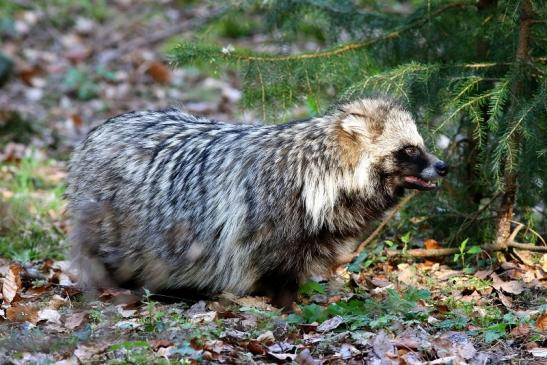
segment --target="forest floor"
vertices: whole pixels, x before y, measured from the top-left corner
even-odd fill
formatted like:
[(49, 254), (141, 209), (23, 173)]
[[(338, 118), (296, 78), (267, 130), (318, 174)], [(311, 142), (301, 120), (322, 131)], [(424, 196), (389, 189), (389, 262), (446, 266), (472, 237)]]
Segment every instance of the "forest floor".
[[(165, 53), (180, 39), (196, 32), (204, 18), (216, 12), (203, 5), (182, 6), (176, 1), (117, 1), (113, 6), (98, 2), (54, 0), (35, 5), (21, 0), (0, 10), (0, 257), (0, 364), (37, 364), (264, 363), (333, 364), (337, 363), (406, 364), (544, 364), (546, 360), (547, 301), (546, 288), (547, 256), (519, 252), (490, 259), (463, 246), (461, 255), (434, 260), (414, 259), (404, 255), (405, 247), (437, 248), (439, 243), (393, 230), (352, 264), (340, 267), (331, 278), (315, 278), (300, 289), (299, 299), (291, 315), (269, 305), (267, 298), (224, 295), (205, 301), (168, 303), (147, 292), (143, 295), (117, 289), (102, 288), (95, 297), (81, 292), (69, 263), (67, 236), (69, 226), (63, 198), (67, 159), (71, 149), (90, 128), (106, 118), (130, 110), (179, 106), (193, 113), (222, 120), (253, 120), (256, 116), (237, 107), (241, 94), (236, 76), (230, 72), (223, 78), (211, 78), (196, 68), (171, 69)], [(233, 32), (233, 24), (218, 24), (205, 31), (220, 39)], [(244, 42), (263, 45), (268, 40), (261, 35), (251, 35)], [(388, 254), (396, 250), (404, 253), (396, 257)]]

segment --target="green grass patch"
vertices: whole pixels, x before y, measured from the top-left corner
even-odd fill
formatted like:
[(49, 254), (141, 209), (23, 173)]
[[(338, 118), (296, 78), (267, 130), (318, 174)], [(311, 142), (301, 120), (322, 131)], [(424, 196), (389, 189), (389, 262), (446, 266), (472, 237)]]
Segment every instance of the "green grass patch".
[(0, 256), (23, 262), (45, 258), (62, 259), (64, 250), (62, 244), (65, 235), (61, 228), (63, 205), (62, 197), (65, 189), (62, 181), (55, 181), (50, 177), (58, 168), (53, 161), (43, 161), (30, 157), (24, 159), (17, 164), (0, 163), (0, 209), (1, 213), (0, 222)]
[(333, 316), (341, 316), (346, 324), (352, 330), (363, 327), (376, 328), (386, 327), (397, 320), (405, 321), (426, 320), (428, 312), (424, 307), (419, 306), (419, 301), (428, 301), (431, 296), (429, 291), (412, 288), (408, 288), (407, 291), (401, 294), (392, 289), (387, 289), (387, 297), (382, 301), (374, 299), (352, 299), (348, 301), (341, 301), (331, 304), (325, 308), (316, 304), (302, 305), (302, 314), (293, 314), (289, 315), (289, 322), (294, 324), (303, 323), (311, 323), (315, 322), (320, 323)]

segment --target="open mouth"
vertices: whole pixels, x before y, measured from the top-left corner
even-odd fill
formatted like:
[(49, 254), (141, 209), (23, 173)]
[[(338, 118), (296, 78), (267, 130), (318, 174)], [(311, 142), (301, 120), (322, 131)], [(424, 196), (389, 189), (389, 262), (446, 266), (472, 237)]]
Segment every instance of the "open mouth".
[(405, 187), (414, 189), (423, 190), (431, 190), (435, 188), (436, 186), (435, 184), (429, 181), (416, 176), (404, 176), (405, 186)]

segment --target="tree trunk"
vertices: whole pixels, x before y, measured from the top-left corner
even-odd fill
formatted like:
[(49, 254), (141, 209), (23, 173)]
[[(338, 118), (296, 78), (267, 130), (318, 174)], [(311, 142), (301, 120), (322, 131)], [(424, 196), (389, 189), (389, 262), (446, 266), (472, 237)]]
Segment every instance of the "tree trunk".
[[(496, 243), (501, 244), (505, 244), (510, 235), (513, 210), (517, 192), (517, 172), (507, 163), (504, 168), (504, 189), (498, 214)], [(520, 68), (524, 66), (528, 59), (530, 28), (533, 21), (533, 8), (530, 0), (523, 0), (521, 4), (521, 12), (518, 41), (516, 53), (516, 67)], [(512, 86), (513, 103), (512, 107), (514, 108), (514, 102), (517, 96), (522, 93), (525, 86), (526, 81), (524, 77), (519, 77)], [(517, 151), (520, 149), (521, 133), (517, 131), (511, 136), (512, 144)]]
[[(480, 175), (478, 170), (479, 162), (479, 146), (486, 141), (487, 137), (482, 141), (475, 140), (474, 132), (475, 126), (470, 122), (467, 131), (467, 136), (468, 144), (466, 150), (466, 164), (469, 168), (467, 169), (465, 178), (466, 192), (466, 196), (469, 200), (470, 210), (478, 210), (480, 207), (480, 203), (485, 195), (483, 184), (480, 183)], [(477, 62), (486, 62), (490, 51), (489, 46), (490, 42), (485, 34), (478, 37), (476, 45), (476, 56)], [(485, 20), (493, 14), (498, 4), (498, 0), (479, 0), (476, 5), (478, 13)], [(487, 123), (489, 115), (488, 112), (489, 109), (487, 104), (480, 107), (483, 120), (482, 123)]]

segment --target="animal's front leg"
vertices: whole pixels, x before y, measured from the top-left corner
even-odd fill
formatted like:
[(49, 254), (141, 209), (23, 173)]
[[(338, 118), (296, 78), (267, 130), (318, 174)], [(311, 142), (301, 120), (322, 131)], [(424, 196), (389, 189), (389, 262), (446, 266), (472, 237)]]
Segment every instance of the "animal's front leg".
[(286, 311), (291, 311), (293, 302), (297, 299), (297, 294), (300, 282), (297, 275), (293, 273), (288, 273), (276, 271), (272, 271), (262, 276), (258, 283), (256, 292), (259, 294), (264, 294), (270, 296), (272, 299), (272, 304), (278, 308), (282, 308)]

